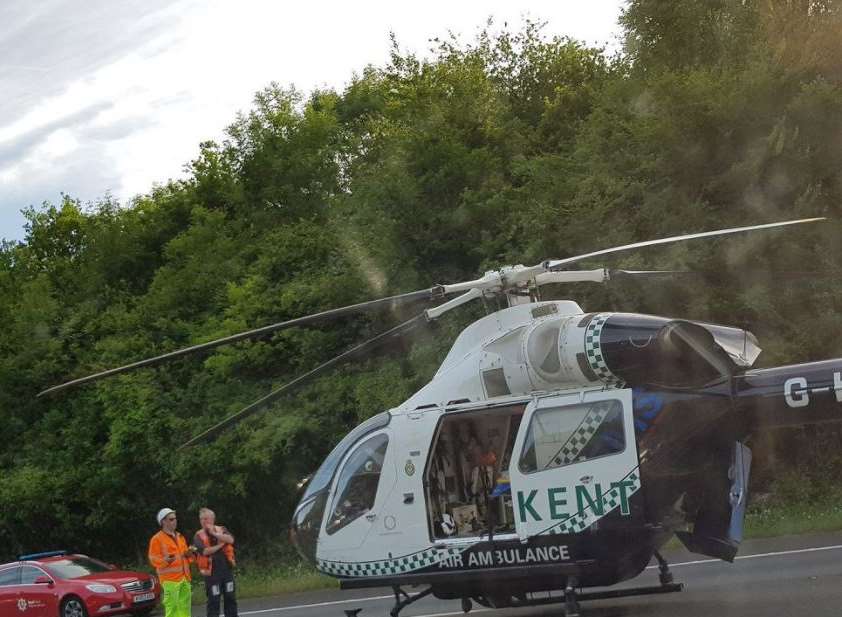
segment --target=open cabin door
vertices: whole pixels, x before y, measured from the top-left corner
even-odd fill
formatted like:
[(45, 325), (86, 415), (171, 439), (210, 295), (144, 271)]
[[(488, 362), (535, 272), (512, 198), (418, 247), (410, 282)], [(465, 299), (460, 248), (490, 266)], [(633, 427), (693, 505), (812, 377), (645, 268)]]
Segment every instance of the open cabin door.
[(549, 534), (576, 534), (589, 530), (642, 525), (643, 509), (632, 410), (631, 389), (582, 392), (538, 398), (528, 405), (516, 440), (510, 472), (511, 487), (517, 534), (523, 540), (533, 536)]

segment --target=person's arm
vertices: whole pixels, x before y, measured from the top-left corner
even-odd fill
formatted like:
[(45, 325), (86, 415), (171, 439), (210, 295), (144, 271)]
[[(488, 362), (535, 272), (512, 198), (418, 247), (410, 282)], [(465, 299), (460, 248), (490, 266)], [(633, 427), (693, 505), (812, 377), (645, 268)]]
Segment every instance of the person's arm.
[(179, 542), (179, 549), (180, 551), (183, 544), (184, 548), (180, 556), (191, 564), (195, 561), (196, 548), (192, 544), (190, 545), (187, 544), (186, 538), (180, 534), (178, 534)]
[(206, 547), (200, 536), (198, 530), (194, 536), (193, 541), (193, 545), (196, 549), (198, 554), (205, 556), (212, 555), (214, 551), (210, 551), (210, 547)]
[(225, 546), (222, 542), (217, 544), (203, 549), (202, 554), (206, 556), (210, 556), (214, 554), (220, 550)]
[(149, 563), (157, 570), (163, 568), (173, 562), (175, 558), (171, 555), (168, 555), (165, 548), (155, 535), (150, 541), (148, 552)]
[(234, 545), (234, 537), (228, 531), (225, 527), (219, 527), (220, 531), (221, 532), (213, 534), (220, 542)]
[(194, 537), (193, 544), (196, 548), (198, 552), (205, 556), (210, 556), (214, 554), (220, 550), (224, 546), (220, 543), (212, 546), (205, 546), (198, 533)]

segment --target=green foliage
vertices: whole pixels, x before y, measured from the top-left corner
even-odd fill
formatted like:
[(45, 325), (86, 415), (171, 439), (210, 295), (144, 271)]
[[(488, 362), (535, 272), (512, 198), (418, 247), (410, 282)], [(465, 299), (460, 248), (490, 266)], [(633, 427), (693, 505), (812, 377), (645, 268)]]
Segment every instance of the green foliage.
[[(186, 439), (359, 341), (412, 315), (411, 310), (326, 322), (137, 372), (40, 400), (33, 395), (51, 384), (184, 346), (370, 298), (475, 277), (486, 268), (566, 256), (638, 240), (718, 227), (816, 215), (839, 217), (842, 200), (842, 76), (839, 72), (839, 11), (833, 3), (631, 0), (623, 16), (627, 47), (615, 58), (526, 22), (519, 31), (483, 31), (474, 41), (438, 40), (428, 59), (401, 52), (396, 42), (385, 65), (368, 67), (341, 92), (319, 91), (309, 96), (273, 84), (256, 95), (253, 108), (235, 120), (222, 143), (203, 142), (185, 180), (166, 184), (122, 207), (107, 197), (86, 207), (71, 198), (28, 210), (25, 240), (0, 246), (0, 418), (6, 438), (0, 450), (0, 557), (63, 545), (121, 561), (142, 562), (155, 511), (166, 504), (179, 509), (187, 532), (198, 507), (210, 504), (237, 534), (247, 558), (266, 563), (292, 559), (282, 530), (296, 502), (296, 482), (313, 470), (348, 429), (381, 410), (397, 405), (430, 379), (459, 330), (482, 314), (482, 307), (466, 307), (425, 337), (404, 342), (384, 357), (343, 366), (200, 449), (175, 451)], [(799, 269), (835, 274), (842, 255), (836, 224), (815, 229), (641, 251), (598, 265), (702, 270), (709, 273), (685, 283), (547, 289), (546, 298), (563, 293), (590, 309), (629, 310), (751, 326), (760, 337), (766, 365), (841, 355), (838, 341), (823, 334), (842, 329), (837, 290), (826, 280), (794, 283), (774, 274)]]

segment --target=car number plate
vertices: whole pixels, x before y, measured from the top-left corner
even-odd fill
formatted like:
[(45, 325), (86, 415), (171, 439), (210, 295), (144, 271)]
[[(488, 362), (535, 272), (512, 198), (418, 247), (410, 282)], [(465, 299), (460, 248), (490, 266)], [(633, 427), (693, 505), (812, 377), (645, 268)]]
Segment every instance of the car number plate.
[(137, 595), (133, 597), (133, 602), (136, 603), (152, 600), (155, 598), (155, 594), (150, 592), (151, 593), (146, 593)]

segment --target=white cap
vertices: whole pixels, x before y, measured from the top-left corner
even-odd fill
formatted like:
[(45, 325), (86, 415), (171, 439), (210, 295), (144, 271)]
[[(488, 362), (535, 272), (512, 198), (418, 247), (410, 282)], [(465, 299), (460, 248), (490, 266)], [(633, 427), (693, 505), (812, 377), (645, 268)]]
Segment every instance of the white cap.
[(160, 527), (164, 518), (170, 514), (175, 513), (173, 509), (164, 507), (157, 514), (157, 520)]

